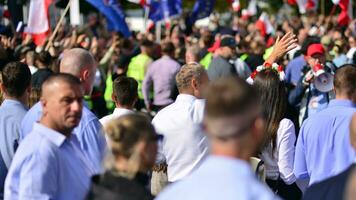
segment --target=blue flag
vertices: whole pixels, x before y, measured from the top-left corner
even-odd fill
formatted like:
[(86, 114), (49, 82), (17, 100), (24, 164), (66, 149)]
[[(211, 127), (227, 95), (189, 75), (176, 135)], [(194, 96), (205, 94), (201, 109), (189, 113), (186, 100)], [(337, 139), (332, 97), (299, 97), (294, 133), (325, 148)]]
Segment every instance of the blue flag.
[(125, 15), (121, 8), (121, 7), (117, 0), (87, 0), (87, 2), (94, 6), (96, 8), (106, 17), (107, 21), (107, 27), (109, 31), (115, 31), (120, 32), (126, 37), (132, 36), (131, 35), (131, 33), (125, 20)]
[(196, 20), (201, 19), (210, 16), (214, 8), (215, 2), (215, 0), (197, 0), (195, 3), (193, 10), (188, 19), (187, 22), (188, 25), (193, 25)]
[(155, 22), (169, 18), (171, 16), (176, 15), (180, 15), (182, 12), (182, 0), (152, 0), (149, 3), (150, 10), (149, 11), (149, 18), (153, 21)]

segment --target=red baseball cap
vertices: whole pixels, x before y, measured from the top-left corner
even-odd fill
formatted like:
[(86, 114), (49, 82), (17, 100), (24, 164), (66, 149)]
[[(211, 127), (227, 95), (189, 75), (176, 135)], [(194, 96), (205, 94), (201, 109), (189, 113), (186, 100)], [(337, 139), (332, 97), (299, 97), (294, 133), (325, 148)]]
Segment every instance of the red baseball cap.
[(323, 46), (321, 45), (323, 44), (317, 43), (316, 44), (312, 44), (308, 47), (307, 52), (307, 56), (311, 56), (315, 54), (324, 54), (325, 52), (325, 50)]

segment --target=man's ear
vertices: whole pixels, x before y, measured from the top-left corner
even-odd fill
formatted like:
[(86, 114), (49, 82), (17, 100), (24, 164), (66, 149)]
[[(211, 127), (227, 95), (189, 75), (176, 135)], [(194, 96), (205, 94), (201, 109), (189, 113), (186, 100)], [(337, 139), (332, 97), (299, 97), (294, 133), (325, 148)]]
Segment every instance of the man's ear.
[(82, 73), (82, 75), (80, 79), (83, 83), (84, 81), (89, 79), (90, 75), (90, 73), (88, 69), (85, 69)]
[(192, 86), (193, 90), (197, 90), (198, 86), (198, 83), (196, 79), (194, 78), (192, 78), (191, 83), (191, 88)]
[(111, 97), (114, 102), (116, 102), (116, 99), (114, 94), (112, 94)]

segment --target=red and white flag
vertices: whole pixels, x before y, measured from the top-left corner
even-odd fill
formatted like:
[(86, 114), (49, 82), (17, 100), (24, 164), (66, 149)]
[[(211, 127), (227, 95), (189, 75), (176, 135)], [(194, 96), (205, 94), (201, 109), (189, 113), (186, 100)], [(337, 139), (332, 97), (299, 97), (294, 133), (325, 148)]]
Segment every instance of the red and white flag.
[(232, 5), (233, 10), (236, 12), (237, 12), (241, 9), (240, 5), (240, 1), (238, 0), (233, 0)]
[(143, 6), (147, 5), (147, 4), (146, 0), (128, 0), (128, 1), (133, 3), (142, 5)]
[(314, 10), (314, 12), (317, 8), (318, 4), (318, 0), (288, 0), (288, 3), (291, 5), (297, 5), (300, 13), (302, 14), (306, 13), (306, 11)]
[(260, 32), (262, 36), (265, 36), (274, 32), (274, 29), (269, 19), (269, 17), (266, 13), (262, 13), (260, 17), (259, 18), (256, 23), (256, 27)]
[(253, 16), (257, 14), (257, 4), (256, 0), (252, 0), (248, 2), (250, 3), (249, 4), (247, 8), (248, 9), (243, 9), (241, 15), (242, 13), (242, 18), (245, 19), (250, 18), (248, 17)]
[(351, 20), (352, 20), (353, 16), (352, 4), (352, 0), (332, 0), (332, 1), (334, 4), (339, 6), (341, 10), (340, 14), (338, 18), (338, 24), (342, 26), (348, 25)]
[(30, 34), (31, 34), (34, 42), (37, 46), (40, 46), (44, 44), (46, 37), (49, 33), (50, 29), (49, 20), (49, 14), (48, 9), (50, 5), (52, 2), (52, 0), (31, 0), (30, 2), (29, 11), (28, 24), (25, 30), (25, 33)]

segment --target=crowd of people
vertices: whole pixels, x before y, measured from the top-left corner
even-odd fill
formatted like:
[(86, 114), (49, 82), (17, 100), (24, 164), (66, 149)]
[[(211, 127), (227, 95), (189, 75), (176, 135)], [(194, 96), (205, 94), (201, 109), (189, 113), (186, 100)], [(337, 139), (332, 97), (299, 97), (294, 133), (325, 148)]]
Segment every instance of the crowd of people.
[(101, 17), (90, 13), (84, 26), (72, 28), (65, 24), (61, 25), (55, 39), (37, 47), (29, 35), (18, 34), (11, 26), (0, 29), (1, 104), (0, 109), (0, 199), (64, 199), (123, 199), (127, 200), (222, 199), (354, 199), (356, 190), (355, 180), (356, 118), (356, 20), (352, 21), (348, 26), (339, 27), (334, 16), (322, 16), (309, 12), (306, 17), (289, 16), (282, 20), (271, 19), (275, 32), (267, 34), (252, 21), (233, 14), (228, 21), (213, 17), (208, 27), (186, 27), (182, 19), (174, 20), (158, 37), (154, 30), (149, 30), (145, 33), (133, 33), (133, 37), (125, 38), (119, 33), (106, 31)]

